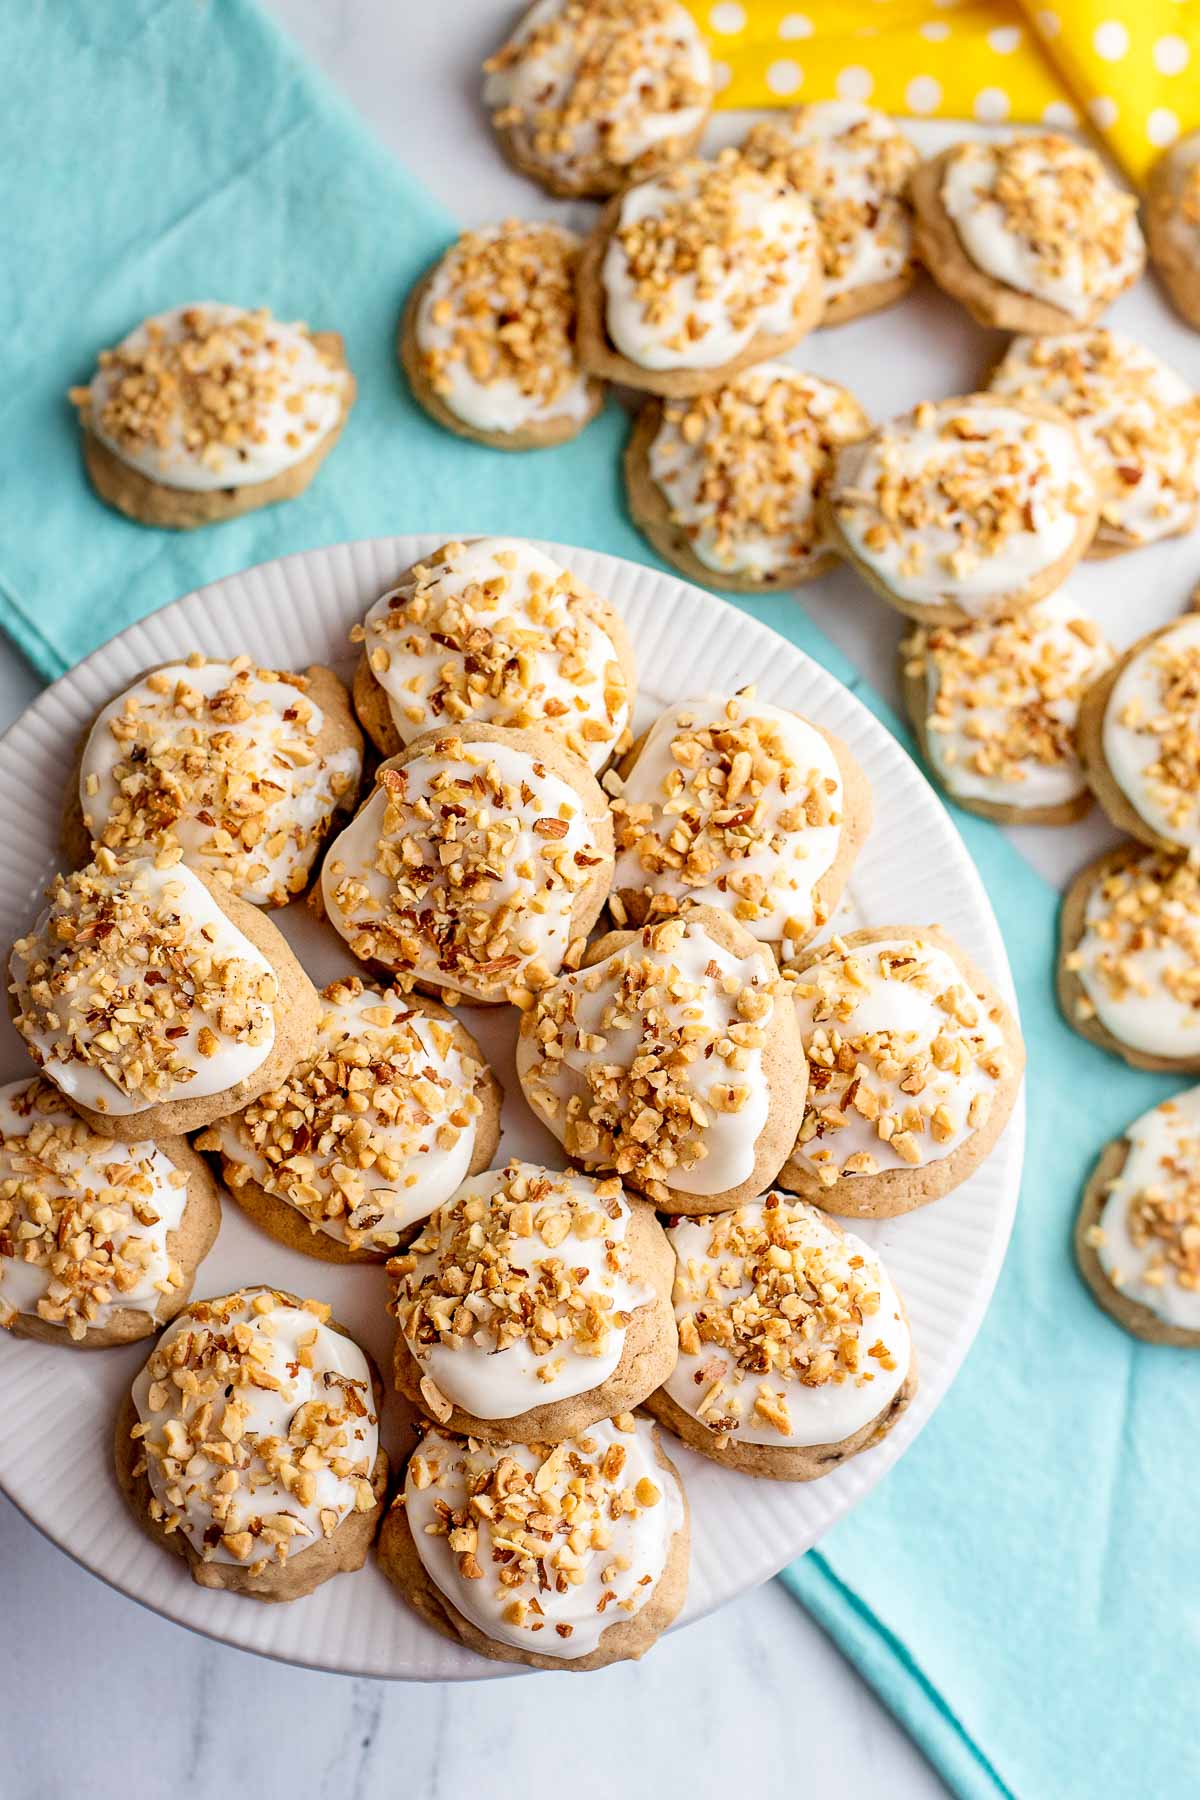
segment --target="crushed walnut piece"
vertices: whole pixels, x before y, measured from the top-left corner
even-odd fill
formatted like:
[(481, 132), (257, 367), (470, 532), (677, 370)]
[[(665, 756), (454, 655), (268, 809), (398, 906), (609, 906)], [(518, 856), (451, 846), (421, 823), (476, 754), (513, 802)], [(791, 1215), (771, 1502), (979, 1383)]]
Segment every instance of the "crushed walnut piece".
[(1137, 1273), (1138, 1282), (1155, 1288), (1173, 1284), (1189, 1293), (1200, 1293), (1200, 1176), (1193, 1162), (1176, 1182), (1139, 1189), (1128, 1201), (1127, 1227), (1132, 1243), (1146, 1258)]
[(1187, 860), (1147, 850), (1129, 855), (1102, 877), (1089, 897), (1081, 939), (1065, 958), (1066, 969), (1077, 975), (1085, 990), (1075, 1003), (1078, 1018), (1093, 1018), (1098, 1004), (1153, 997), (1159, 991), (1187, 1017), (1200, 1008), (1200, 873)]
[[(1128, 796), (1135, 808), (1166, 837), (1189, 846), (1200, 843), (1200, 631), (1195, 620), (1189, 619), (1158, 637), (1127, 665), (1118, 678), (1107, 707), (1104, 726), (1105, 746), (1112, 766), (1110, 735), (1115, 737), (1114, 727), (1129, 734), (1136, 748), (1136, 784)], [(1129, 785), (1135, 774), (1119, 765), (1112, 770), (1119, 783)]]

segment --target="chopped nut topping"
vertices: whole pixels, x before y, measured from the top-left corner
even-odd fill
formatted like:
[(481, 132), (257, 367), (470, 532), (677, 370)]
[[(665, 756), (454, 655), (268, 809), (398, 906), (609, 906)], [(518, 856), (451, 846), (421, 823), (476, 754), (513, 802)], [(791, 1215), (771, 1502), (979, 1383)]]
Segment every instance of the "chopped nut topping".
[(1104, 726), (1106, 751), (1111, 749), (1110, 734), (1114, 726), (1130, 734), (1136, 747), (1136, 783), (1122, 766), (1114, 771), (1119, 781), (1135, 786), (1128, 796), (1136, 809), (1165, 836), (1190, 847), (1200, 841), (1200, 632), (1194, 619), (1187, 619), (1155, 640), (1123, 669), (1109, 699)]
[(1078, 975), (1088, 997), (1080, 1002), (1086, 1017), (1095, 1013), (1096, 1005), (1164, 994), (1186, 1017), (1200, 1008), (1200, 874), (1188, 861), (1148, 850), (1133, 851), (1100, 879), (1089, 898), (1083, 934), (1076, 948), (1067, 954), (1066, 967)]

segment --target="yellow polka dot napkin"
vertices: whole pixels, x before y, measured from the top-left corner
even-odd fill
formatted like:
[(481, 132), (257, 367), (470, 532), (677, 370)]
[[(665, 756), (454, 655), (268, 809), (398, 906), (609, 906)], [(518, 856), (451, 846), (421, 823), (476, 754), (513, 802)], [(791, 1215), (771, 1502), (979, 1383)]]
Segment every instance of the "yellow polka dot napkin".
[(785, 0), (686, 0), (710, 44), (721, 85), (720, 104), (727, 107), (780, 106), (836, 97), (864, 100), (896, 114), (1070, 126), (1088, 120), (1133, 178), (1142, 176), (1161, 148), (1200, 123), (1200, 11), (1198, 0), (1059, 0), (1051, 8), (1028, 0), (807, 0), (801, 9)]

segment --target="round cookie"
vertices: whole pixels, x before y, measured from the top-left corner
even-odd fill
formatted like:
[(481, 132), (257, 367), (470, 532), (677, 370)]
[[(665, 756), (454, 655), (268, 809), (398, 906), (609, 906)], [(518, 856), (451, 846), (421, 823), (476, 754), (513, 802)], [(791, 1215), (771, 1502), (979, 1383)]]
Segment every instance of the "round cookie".
[(260, 1286), (193, 1304), (164, 1332), (119, 1410), (115, 1436), (116, 1478), (137, 1522), (153, 1540), (184, 1560), (196, 1585), (282, 1603), (307, 1595), (332, 1576), (362, 1567), (381, 1520), (389, 1465), (378, 1438), (383, 1385), (369, 1357), (320, 1301), (303, 1300), (279, 1290)]
[(938, 927), (895, 926), (849, 932), (809, 952), (798, 968), (795, 990), (800, 1033), (809, 1063), (808, 1104), (793, 1152), (778, 1176), (778, 1185), (841, 1217), (894, 1218), (946, 1195), (970, 1176), (992, 1150), (1007, 1123), (1019, 1091), (1026, 1056), (1016, 1019), (987, 979)]
[(603, 405), (603, 386), (580, 369), (575, 350), (575, 277), (582, 239), (554, 223), (511, 220), (462, 235), (412, 289), (400, 326), (397, 349), (415, 399), (433, 419), (456, 434), (499, 449), (522, 450), (559, 445), (576, 436)]
[(1074, 421), (1101, 487), (1100, 521), (1088, 556), (1105, 557), (1193, 530), (1200, 512), (1200, 406), (1191, 385), (1146, 348), (1119, 334), (1100, 328), (1053, 337), (1016, 338), (989, 379), (991, 393), (1052, 404)]
[(881, 1263), (867, 1245), (813, 1207), (773, 1191), (726, 1214), (673, 1221), (667, 1230), (676, 1256), (673, 1301), (680, 1338), (680, 1360), (647, 1408), (684, 1443), (725, 1467), (754, 1476), (790, 1481), (814, 1480), (884, 1437), (916, 1393), (915, 1355), (904, 1308)]
[(1079, 713), (1078, 748), (1088, 782), (1114, 825), (1155, 848), (1192, 853), (1200, 852), (1200, 613), (1190, 613), (1147, 634), (1128, 649), (1084, 694)]
[(1094, 621), (1064, 588), (1010, 619), (959, 627), (919, 627), (901, 644), (901, 687), (926, 764), (938, 784), (963, 809), (1003, 824), (1058, 825), (1080, 818), (1089, 810), (1093, 800), (1076, 751), (1076, 726), (1081, 695), (1114, 655)]
[(1150, 171), (1146, 186), (1145, 221), (1150, 258), (1174, 308), (1187, 323), (1200, 330), (1200, 130), (1183, 135), (1165, 151)]
[(1083, 1036), (1137, 1068), (1166, 1073), (1200, 1072), (1200, 876), (1188, 860), (1127, 842), (1097, 859), (1080, 872), (1066, 892), (1060, 913), (1060, 951), (1057, 979), (1059, 1001), (1065, 1019)]
[(1015, 612), (1057, 589), (1089, 547), (1095, 532), (1100, 502), (1094, 476), (1075, 427), (1058, 412), (1028, 402), (977, 394), (923, 404), (838, 453), (825, 505), (836, 546), (862, 576), (892, 606), (922, 623), (956, 625)]
[(579, 953), (608, 896), (612, 870), (612, 823), (604, 794), (584, 763), (546, 731), (467, 724), (456, 730), (428, 733), (378, 769), (375, 792), (330, 848), (321, 873), (325, 914), (356, 956), (400, 978), (484, 1004), (521, 1000)]
[(146, 858), (119, 860), (103, 848), (88, 868), (52, 881), (45, 911), (10, 951), (8, 998), (13, 1020), (31, 1056), (92, 1128), (124, 1142), (153, 1141), (199, 1129), (237, 1109), (282, 1079), (317, 1026), (317, 993), (282, 935), (264, 914), (181, 862), (163, 867)]
[(694, 582), (751, 594), (792, 587), (826, 572), (835, 562), (818, 504), (839, 447), (863, 436), (871, 429), (866, 414), (846, 388), (779, 363), (763, 363), (742, 372), (723, 387), (686, 401), (645, 400), (625, 450), (624, 471), (631, 518), (660, 555)]
[(1200, 1089), (1194, 1088), (1147, 1111), (1104, 1150), (1086, 1188), (1076, 1223), (1074, 1241), (1079, 1267), (1100, 1306), (1131, 1334), (1152, 1343), (1200, 1349)]
[(643, 925), (697, 903), (725, 910), (757, 939), (771, 945), (782, 966), (831, 917), (872, 821), (872, 799), (866, 776), (842, 741), (798, 715), (758, 699), (751, 686), (725, 701), (711, 694), (668, 709), (633, 747), (620, 767), (624, 782), (612, 801), (616, 855), (609, 909), (618, 927)]
[(527, 542), (504, 537), (446, 544), (425, 563), (414, 565), (370, 610), (351, 636), (364, 646), (353, 680), (353, 703), (366, 732), (384, 756), (393, 756), (422, 733), (464, 722), (549, 729), (596, 771), (605, 765), (626, 741), (636, 687), (634, 656), (624, 625), (615, 610), (554, 560)]
[(916, 277), (911, 210), (907, 196), (908, 182), (919, 160), (917, 151), (888, 115), (854, 101), (827, 100), (799, 108), (784, 118), (754, 124), (744, 141), (740, 152), (752, 165), (781, 173), (812, 205), (821, 236), (824, 302), (821, 327), (841, 324), (891, 305), (907, 293)]
[(557, 1445), (502, 1445), (455, 1438), (432, 1426), (409, 1460), (405, 1482), (384, 1520), (378, 1547), (379, 1565), (414, 1610), (433, 1628), (491, 1660), (580, 1673), (642, 1656), (675, 1619), (686, 1596), (689, 1550), (688, 1508), (679, 1473), (663, 1451), (654, 1426), (643, 1417), (626, 1413), (594, 1425), (582, 1438)]
[(666, 1379), (676, 1360), (677, 1342), (670, 1302), (673, 1260), (662, 1229), (648, 1202), (625, 1195), (616, 1176), (596, 1179), (571, 1171), (560, 1174), (526, 1162), (514, 1161), (469, 1181), (430, 1218), (407, 1252), (389, 1263), (397, 1325), (394, 1372), (397, 1389), (453, 1433), (503, 1442), (550, 1443), (577, 1438), (596, 1423), (639, 1405)]
[(1018, 136), (999, 143), (969, 141), (954, 145), (920, 166), (910, 180), (917, 253), (937, 283), (985, 326), (1032, 334), (1067, 332), (1095, 322), (1113, 300), (1141, 276), (1146, 252), (1137, 222), (1137, 198), (1114, 185), (1094, 151), (1054, 132)]
[(85, 467), (98, 497), (130, 518), (150, 526), (183, 530), (221, 521), (301, 495), (338, 439), (356, 395), (340, 335), (278, 322), (267, 312), (201, 301), (147, 319), (112, 350), (101, 351), (97, 373), (88, 386), (70, 390), (70, 400), (79, 412)]
[(382, 1262), (410, 1237), (427, 1214), (450, 1198), (466, 1177), (489, 1168), (499, 1142), (501, 1091), (476, 1042), (457, 1020), (432, 1000), (370, 985), (351, 975), (329, 985), (321, 995), (320, 1023), (301, 1057), (281, 1084), (195, 1138), (196, 1147), (218, 1157), (225, 1184), (247, 1214), (279, 1241), (312, 1257), (335, 1263)]
[(692, 1214), (727, 1210), (764, 1191), (794, 1144), (804, 1113), (807, 1072), (788, 983), (780, 977), (772, 954), (725, 911), (702, 905), (639, 931), (611, 932), (591, 945), (582, 967), (541, 990), (522, 1020), (516, 1058), (518, 1077), (531, 1108), (575, 1160), (589, 1170), (612, 1170), (666, 1211)]
[(515, 167), (555, 195), (568, 198), (609, 195), (652, 175), (689, 153), (702, 135), (714, 98), (712, 65), (701, 32), (680, 0), (536, 0), (505, 44), (484, 63), (483, 99), (505, 154)]
[(99, 844), (118, 854), (148, 855), (173, 850), (245, 901), (267, 907), (286, 905), (306, 888), (322, 842), (338, 812), (352, 810), (362, 777), (362, 739), (344, 687), (331, 670), (315, 664), (301, 674), (257, 669), (247, 655), (228, 662), (193, 657), (151, 669), (101, 709), (83, 740), (64, 800), (62, 847), (74, 865), (88, 862)]
[(197, 1267), (217, 1239), (221, 1214), (218, 1190), (204, 1162), (182, 1136), (126, 1145), (92, 1131), (46, 1078), (35, 1076), (0, 1086), (0, 1322), (15, 1336), (88, 1349), (124, 1344), (153, 1334), (186, 1304)]
[(674, 399), (719, 388), (750, 365), (784, 354), (819, 323), (823, 304), (820, 241), (810, 205), (782, 179), (756, 170), (729, 149), (712, 162), (693, 159), (653, 181), (639, 183), (607, 204), (583, 250), (578, 267), (578, 349), (583, 366), (598, 377)]

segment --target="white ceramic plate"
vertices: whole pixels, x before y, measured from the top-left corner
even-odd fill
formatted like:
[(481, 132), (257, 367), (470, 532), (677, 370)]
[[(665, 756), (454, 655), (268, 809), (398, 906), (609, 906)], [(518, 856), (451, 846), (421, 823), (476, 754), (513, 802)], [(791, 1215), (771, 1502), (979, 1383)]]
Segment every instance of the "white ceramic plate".
[[(455, 1647), (419, 1621), (374, 1566), (333, 1579), (307, 1599), (278, 1607), (200, 1588), (132, 1523), (111, 1473), (112, 1424), (119, 1398), (144, 1359), (146, 1347), (80, 1353), (13, 1340), (0, 1331), (0, 1486), (37, 1526), (88, 1569), (161, 1614), (228, 1643), (295, 1663), (361, 1675), (416, 1679), (482, 1679), (512, 1672)], [(623, 612), (638, 656), (641, 728), (660, 707), (694, 694), (756, 683), (762, 696), (808, 715), (842, 736), (861, 763), (875, 792), (876, 824), (855, 869), (838, 925), (939, 922), (1011, 997), (1011, 980), (1000, 935), (980, 880), (932, 789), (892, 737), (843, 686), (780, 637), (698, 588), (618, 558), (545, 545)], [(197, 650), (219, 657), (249, 652), (268, 666), (347, 665), (349, 627), (402, 569), (443, 540), (423, 536), (365, 541), (292, 556), (207, 586), (131, 627), (46, 691), (0, 743), (0, 951), (31, 922), (56, 863), (60, 800), (80, 732), (101, 704), (148, 666)], [(685, 1624), (762, 1581), (809, 1547), (887, 1473), (940, 1403), (981, 1322), (1007, 1244), (1018, 1194), (1024, 1134), (1023, 1100), (992, 1157), (952, 1196), (900, 1220), (855, 1226), (883, 1252), (908, 1306), (920, 1360), (919, 1396), (883, 1444), (812, 1484), (786, 1485), (740, 1477), (672, 1443), (693, 1504), (692, 1568)], [(251, 1225), (230, 1200), (218, 1243), (198, 1274), (197, 1297), (263, 1281), (325, 1299), (386, 1367), (390, 1335), (381, 1269), (333, 1267), (289, 1251)], [(511, 1069), (512, 1021), (477, 1008), (467, 1014), (507, 1089), (502, 1151), (552, 1161), (561, 1153), (524, 1106)], [(339, 942), (294, 907), (279, 918), (320, 985), (349, 966)], [(11, 1080), (30, 1066), (5, 1017), (0, 1077)]]

